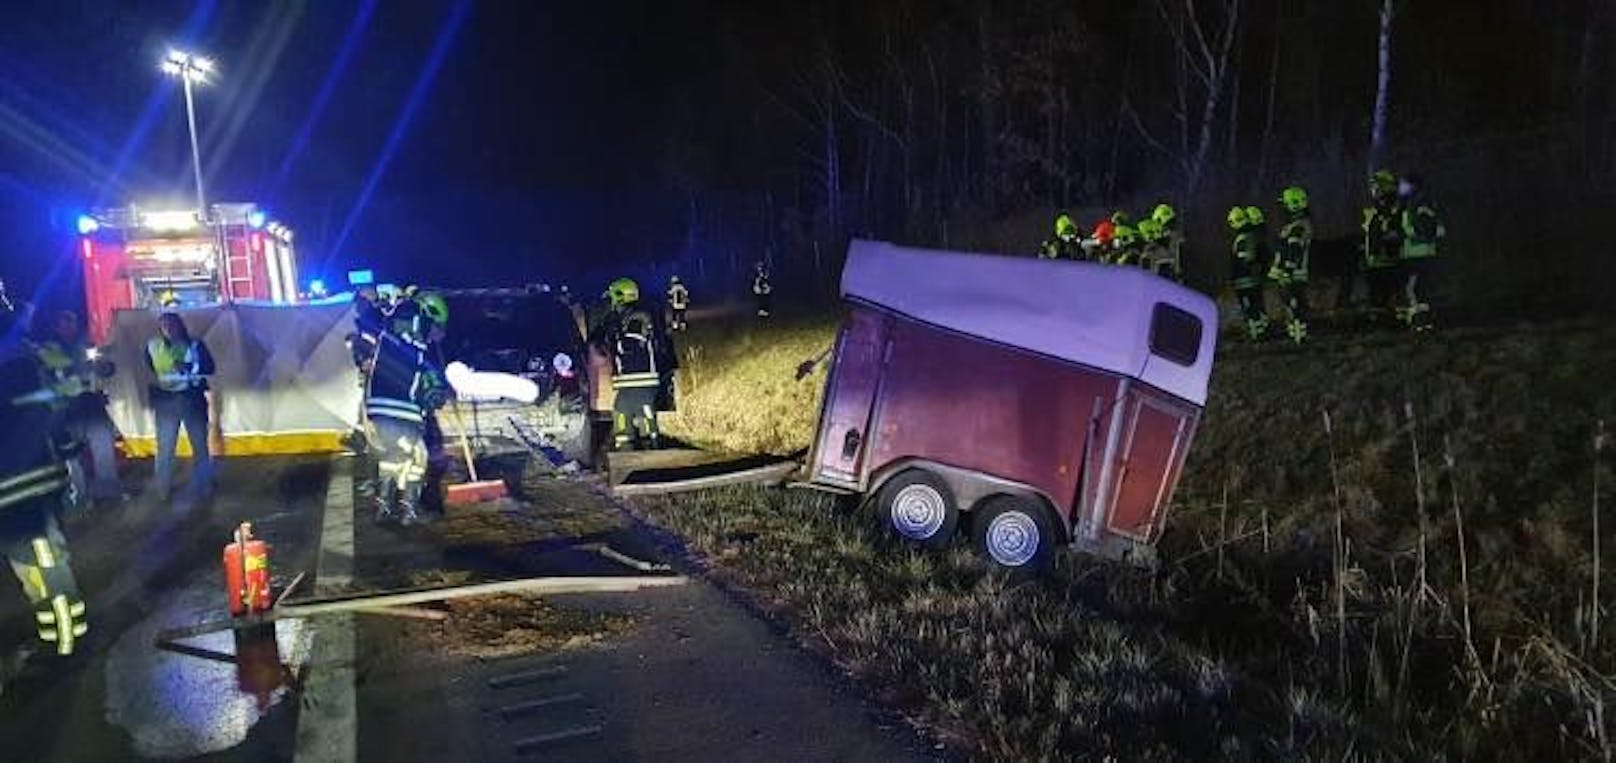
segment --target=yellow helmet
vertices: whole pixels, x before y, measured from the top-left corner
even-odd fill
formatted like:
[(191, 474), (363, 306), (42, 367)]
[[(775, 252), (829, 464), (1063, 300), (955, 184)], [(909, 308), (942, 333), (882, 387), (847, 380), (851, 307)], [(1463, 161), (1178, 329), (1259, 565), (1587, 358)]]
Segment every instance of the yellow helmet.
[(1245, 227), (1250, 222), (1246, 207), (1237, 206), (1230, 209), (1227, 216), (1227, 220), (1228, 224), (1231, 229), (1237, 229)]
[(634, 280), (627, 278), (619, 278), (610, 283), (604, 295), (613, 307), (619, 307), (639, 301), (640, 297), (640, 291), (638, 285)]
[(156, 295), (156, 301), (158, 305), (165, 308), (178, 306), (181, 303), (177, 292), (171, 289), (160, 292)]

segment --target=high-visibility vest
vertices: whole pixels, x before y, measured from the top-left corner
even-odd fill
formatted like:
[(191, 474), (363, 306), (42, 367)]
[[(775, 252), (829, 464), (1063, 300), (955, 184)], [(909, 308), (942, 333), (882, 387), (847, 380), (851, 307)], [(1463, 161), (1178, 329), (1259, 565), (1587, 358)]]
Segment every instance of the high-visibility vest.
[(203, 383), (194, 373), (197, 366), (199, 353), (196, 340), (181, 344), (172, 343), (161, 337), (155, 337), (147, 342), (147, 352), (157, 379), (157, 388), (167, 392), (181, 392), (200, 387)]
[(668, 294), (669, 303), (672, 308), (678, 310), (683, 310), (688, 307), (689, 299), (689, 294), (688, 289), (681, 284), (677, 284), (669, 287)]

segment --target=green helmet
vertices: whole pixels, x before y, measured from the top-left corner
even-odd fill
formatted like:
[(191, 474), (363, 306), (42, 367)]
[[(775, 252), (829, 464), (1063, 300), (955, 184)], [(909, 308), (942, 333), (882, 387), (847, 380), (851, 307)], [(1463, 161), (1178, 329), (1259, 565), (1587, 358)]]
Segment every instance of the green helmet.
[(1236, 206), (1230, 209), (1227, 216), (1228, 225), (1232, 229), (1239, 229), (1247, 226), (1250, 222), (1247, 207)]
[(443, 296), (437, 292), (425, 291), (416, 293), (414, 300), (421, 314), (434, 323), (440, 326), (446, 325), (449, 317), (449, 312), (447, 304)]
[(1139, 236), (1146, 242), (1153, 242), (1162, 238), (1165, 233), (1164, 225), (1153, 216), (1141, 220), (1137, 227)]
[(1176, 217), (1176, 212), (1172, 206), (1166, 203), (1160, 203), (1152, 210), (1151, 219), (1164, 228), (1172, 222)]
[(1298, 213), (1307, 209), (1309, 205), (1309, 199), (1306, 190), (1299, 186), (1293, 185), (1282, 190), (1279, 200), (1282, 206), (1289, 212)]
[(1265, 219), (1263, 211), (1259, 207), (1253, 206), (1247, 206), (1245, 210), (1248, 224), (1255, 225), (1261, 225), (1265, 223)]
[(1069, 214), (1061, 213), (1055, 220), (1054, 229), (1057, 237), (1077, 234), (1077, 227), (1074, 221)]
[(1397, 189), (1398, 179), (1395, 173), (1389, 170), (1383, 169), (1374, 172), (1370, 179), (1370, 190), (1373, 195), (1384, 195), (1393, 193)]
[(637, 302), (640, 298), (640, 291), (636, 282), (628, 278), (619, 278), (610, 283), (604, 295), (613, 307), (619, 307)]
[(1113, 235), (1113, 241), (1116, 246), (1121, 247), (1131, 246), (1137, 242), (1138, 232), (1134, 227), (1124, 224), (1116, 225)]
[(1111, 222), (1117, 226), (1130, 226), (1132, 223), (1131, 215), (1125, 211), (1119, 210), (1113, 212), (1110, 218)]

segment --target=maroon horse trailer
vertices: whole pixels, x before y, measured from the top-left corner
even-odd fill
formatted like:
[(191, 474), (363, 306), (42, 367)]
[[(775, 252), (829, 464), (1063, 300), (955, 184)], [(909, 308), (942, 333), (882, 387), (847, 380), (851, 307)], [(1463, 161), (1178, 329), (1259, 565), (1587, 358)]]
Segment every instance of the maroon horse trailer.
[(833, 352), (816, 437), (806, 465), (808, 487), (873, 498), (879, 514), (895, 533), (925, 546), (944, 546), (965, 526), (987, 559), (1006, 568), (1042, 567), (1061, 543), (1098, 556), (1149, 563), (1206, 399), (1217, 326), (1216, 304), (1208, 297), (1135, 267), (903, 248), (882, 242), (853, 241), (840, 285), (847, 309)]

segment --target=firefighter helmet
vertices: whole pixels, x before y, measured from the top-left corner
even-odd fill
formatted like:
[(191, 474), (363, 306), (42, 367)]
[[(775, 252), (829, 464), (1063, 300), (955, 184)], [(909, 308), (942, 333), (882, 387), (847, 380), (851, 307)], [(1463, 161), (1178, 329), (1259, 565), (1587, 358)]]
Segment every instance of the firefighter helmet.
[(1239, 206), (1235, 206), (1229, 210), (1227, 217), (1228, 226), (1232, 229), (1238, 229), (1246, 227), (1250, 222), (1248, 215), (1248, 208)]
[(1248, 224), (1255, 225), (1263, 225), (1265, 222), (1265, 217), (1263, 212), (1260, 207), (1254, 206), (1249, 206), (1245, 208)]
[(169, 308), (176, 307), (181, 303), (177, 292), (171, 289), (160, 292), (156, 296), (156, 301), (159, 306), (165, 308)]
[(447, 323), (449, 316), (448, 306), (442, 295), (436, 292), (427, 291), (417, 293), (414, 300), (418, 306), (420, 313), (433, 323), (441, 326)]
[(1370, 179), (1370, 189), (1372, 195), (1388, 195), (1396, 190), (1398, 183), (1397, 175), (1388, 169), (1382, 169), (1374, 172)]
[(1293, 184), (1282, 191), (1279, 199), (1282, 206), (1289, 212), (1298, 213), (1308, 208), (1309, 204), (1309, 198), (1306, 190), (1299, 186)]
[(1062, 213), (1056, 217), (1054, 225), (1055, 233), (1057, 237), (1075, 236), (1077, 233), (1077, 226), (1075, 222), (1069, 214)]
[(634, 280), (627, 278), (620, 278), (611, 282), (606, 290), (605, 297), (613, 307), (619, 307), (639, 301), (640, 297), (640, 291), (638, 285)]
[(1093, 231), (1092, 237), (1102, 245), (1108, 245), (1112, 242), (1117, 226), (1111, 220), (1107, 219), (1097, 223)]
[(1114, 230), (1113, 239), (1116, 246), (1121, 247), (1133, 246), (1137, 241), (1138, 235), (1137, 231), (1133, 226), (1127, 225), (1117, 225)]
[(1176, 219), (1176, 212), (1170, 204), (1164, 203), (1159, 203), (1152, 211), (1150, 218), (1165, 229), (1172, 221)]
[(1132, 224), (1132, 217), (1127, 211), (1117, 210), (1110, 215), (1110, 221), (1119, 228), (1123, 226), (1128, 226)]
[(679, 276), (675, 275), (670, 278), (670, 284), (680, 284), (681, 280)]

